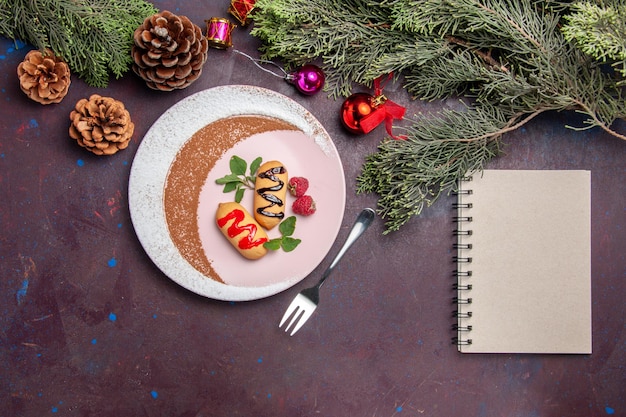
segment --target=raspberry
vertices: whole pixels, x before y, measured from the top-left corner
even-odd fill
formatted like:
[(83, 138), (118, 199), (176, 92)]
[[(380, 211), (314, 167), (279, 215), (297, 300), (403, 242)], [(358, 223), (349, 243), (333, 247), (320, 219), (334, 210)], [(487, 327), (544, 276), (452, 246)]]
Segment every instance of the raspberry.
[(292, 205), (292, 209), (294, 213), (299, 215), (306, 216), (312, 215), (316, 210), (316, 205), (314, 201), (311, 196), (307, 195), (303, 195), (295, 200)]
[(288, 182), (288, 189), (291, 194), (296, 197), (300, 197), (304, 195), (309, 187), (309, 182), (307, 178), (301, 177), (291, 177)]

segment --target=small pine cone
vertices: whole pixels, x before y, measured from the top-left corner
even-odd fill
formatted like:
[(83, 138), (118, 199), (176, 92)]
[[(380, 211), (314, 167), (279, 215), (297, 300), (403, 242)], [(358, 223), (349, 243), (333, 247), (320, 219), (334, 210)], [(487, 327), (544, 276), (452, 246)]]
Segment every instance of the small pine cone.
[(79, 145), (98, 155), (111, 155), (127, 147), (134, 132), (134, 124), (131, 120), (130, 115), (123, 103), (112, 98), (94, 94), (88, 99), (80, 99), (70, 114), (71, 124), (69, 130), (70, 137), (76, 140)]
[(70, 77), (70, 71), (68, 65), (62, 58), (56, 56), (51, 50), (47, 49), (42, 53), (40, 50), (32, 50), (27, 53), (23, 61), (18, 65), (17, 72), (22, 90), (29, 98), (42, 104), (47, 104), (58, 103), (66, 96), (71, 82)]
[(147, 18), (134, 32), (134, 44), (132, 49), (133, 65), (133, 71), (143, 79), (151, 89), (169, 91), (176, 89), (182, 89), (188, 86), (200, 76), (203, 66), (207, 59), (208, 41), (203, 35), (200, 27), (191, 22), (186, 16), (178, 16), (168, 11), (163, 11)]

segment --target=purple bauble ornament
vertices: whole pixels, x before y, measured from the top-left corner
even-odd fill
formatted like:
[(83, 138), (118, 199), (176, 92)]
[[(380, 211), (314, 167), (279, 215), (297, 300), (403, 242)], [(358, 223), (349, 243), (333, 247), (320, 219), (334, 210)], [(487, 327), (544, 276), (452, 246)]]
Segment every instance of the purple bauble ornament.
[(288, 75), (286, 79), (289, 83), (294, 84), (297, 90), (306, 95), (311, 95), (315, 94), (323, 88), (325, 81), (325, 73), (318, 67), (308, 63), (296, 71)]

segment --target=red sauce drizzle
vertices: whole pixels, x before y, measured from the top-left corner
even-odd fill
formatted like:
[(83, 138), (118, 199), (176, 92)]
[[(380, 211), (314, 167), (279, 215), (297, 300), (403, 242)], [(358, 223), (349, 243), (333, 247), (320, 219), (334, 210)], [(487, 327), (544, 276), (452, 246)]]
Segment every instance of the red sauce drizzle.
[(233, 238), (243, 232), (248, 231), (248, 233), (239, 240), (238, 245), (240, 249), (250, 249), (255, 247), (261, 245), (269, 239), (265, 238), (261, 238), (254, 240), (257, 230), (256, 224), (241, 225), (241, 222), (245, 217), (243, 210), (235, 209), (222, 218), (217, 219), (217, 222), (220, 228), (221, 228), (231, 220), (234, 220), (232, 224), (228, 227), (227, 232), (230, 238)]

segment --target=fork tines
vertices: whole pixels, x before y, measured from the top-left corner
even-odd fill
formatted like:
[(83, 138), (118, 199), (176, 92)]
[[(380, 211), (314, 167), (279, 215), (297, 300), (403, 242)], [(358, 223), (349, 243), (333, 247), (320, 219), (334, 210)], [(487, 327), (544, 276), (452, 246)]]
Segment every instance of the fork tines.
[(291, 317), (291, 319), (285, 329), (285, 333), (293, 326), (291, 330), (290, 336), (292, 336), (300, 329), (313, 313), (317, 306), (307, 297), (301, 294), (298, 294), (291, 303), (287, 309), (280, 322), (278, 327), (282, 327), (285, 322)]

